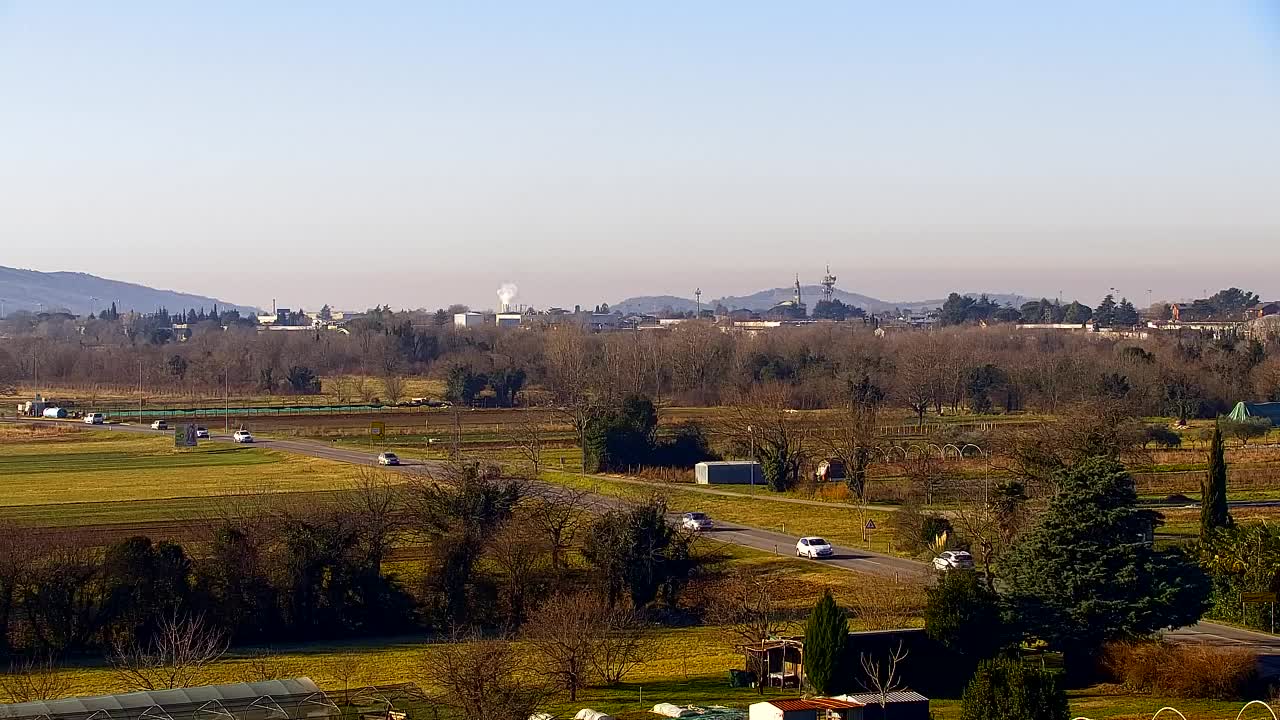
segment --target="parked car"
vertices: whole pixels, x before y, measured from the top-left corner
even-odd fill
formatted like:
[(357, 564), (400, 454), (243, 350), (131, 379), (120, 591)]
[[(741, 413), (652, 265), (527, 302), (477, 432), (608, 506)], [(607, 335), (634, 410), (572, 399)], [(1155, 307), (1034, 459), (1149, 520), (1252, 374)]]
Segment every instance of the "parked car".
[(401, 464), (398, 457), (395, 453), (389, 452), (383, 452), (378, 455), (377, 459), (378, 465), (389, 466), (397, 466)]
[(196, 437), (202, 439), (206, 439), (210, 437), (209, 432), (207, 428), (198, 426), (196, 429)]
[(167, 430), (168, 426), (167, 421), (160, 419), (162, 420), (156, 420), (151, 423), (150, 427), (155, 430)]
[(711, 529), (713, 526), (713, 522), (705, 513), (699, 512), (687, 512), (682, 515), (681, 522), (681, 527), (686, 530), (697, 532)]
[(797, 552), (797, 556), (815, 559), (823, 557), (829, 557), (833, 555), (834, 551), (830, 543), (821, 537), (811, 536), (799, 538), (796, 546)]
[(253, 443), (254, 439), (250, 432), (241, 428), (233, 434), (233, 442), (238, 443)]
[(970, 553), (966, 551), (944, 551), (933, 559), (933, 565), (936, 570), (942, 571), (946, 571), (958, 569), (974, 569), (974, 562)]
[(105, 421), (105, 416), (103, 413), (93, 412), (91, 413), (86, 413), (83, 418), (83, 423), (92, 425), (103, 424)]

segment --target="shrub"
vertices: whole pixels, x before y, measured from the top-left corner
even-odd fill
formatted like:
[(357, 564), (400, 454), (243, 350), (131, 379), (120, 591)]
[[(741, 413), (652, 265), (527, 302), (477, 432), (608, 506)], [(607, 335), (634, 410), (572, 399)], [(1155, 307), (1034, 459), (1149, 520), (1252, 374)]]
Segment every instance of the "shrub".
[(1060, 688), (1054, 675), (1047, 671), (1025, 666), (1021, 660), (1008, 658), (983, 662), (962, 695), (960, 720), (1068, 720), (1068, 703), (1065, 692)]
[(1253, 653), (1243, 649), (1210, 647), (1198, 645), (1180, 646), (1162, 642), (1111, 642), (1104, 647), (1101, 659), (1101, 670), (1113, 681), (1133, 691), (1182, 698), (1229, 700), (1242, 698), (1248, 694), (1257, 681), (1257, 660)]

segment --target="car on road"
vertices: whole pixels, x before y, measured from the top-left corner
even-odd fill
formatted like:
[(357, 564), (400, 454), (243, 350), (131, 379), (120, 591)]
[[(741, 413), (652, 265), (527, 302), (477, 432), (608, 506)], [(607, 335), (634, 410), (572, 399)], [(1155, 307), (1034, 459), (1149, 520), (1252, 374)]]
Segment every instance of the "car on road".
[(699, 512), (687, 512), (682, 515), (681, 520), (681, 527), (685, 530), (696, 532), (713, 529), (713, 522), (705, 513)]
[(384, 466), (396, 466), (400, 465), (400, 461), (397, 455), (391, 452), (383, 452), (378, 455), (377, 460), (378, 464)]
[(165, 420), (156, 420), (151, 423), (150, 427), (154, 430), (168, 430), (168, 425)]
[(813, 536), (807, 536), (799, 539), (796, 546), (798, 557), (807, 557), (813, 559), (832, 556), (834, 551), (830, 543), (821, 537)]
[(233, 442), (238, 443), (253, 443), (254, 439), (250, 432), (241, 428), (233, 434)]
[(974, 569), (974, 562), (971, 554), (966, 551), (959, 550), (957, 551), (944, 551), (933, 559), (932, 563), (935, 570), (946, 571), (961, 569)]
[(210, 437), (209, 432), (207, 428), (198, 426), (195, 431), (196, 437), (202, 439), (206, 439)]
[(91, 413), (86, 413), (83, 418), (83, 423), (94, 425), (103, 424), (105, 421), (105, 416), (103, 413), (93, 412)]

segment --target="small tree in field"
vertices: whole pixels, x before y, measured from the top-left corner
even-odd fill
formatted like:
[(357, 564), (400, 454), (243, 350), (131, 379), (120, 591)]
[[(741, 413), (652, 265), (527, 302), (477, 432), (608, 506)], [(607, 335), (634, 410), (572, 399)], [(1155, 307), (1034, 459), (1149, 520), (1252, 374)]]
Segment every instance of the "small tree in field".
[(1272, 428), (1270, 421), (1264, 418), (1248, 418), (1239, 422), (1228, 418), (1223, 418), (1218, 421), (1218, 425), (1224, 433), (1240, 441), (1242, 446), (1246, 445), (1251, 440), (1266, 437)]
[(1002, 659), (983, 662), (962, 695), (960, 720), (1065, 720), (1069, 717), (1067, 695), (1057, 684), (1055, 676), (1046, 671), (1025, 666), (1020, 659)]
[(804, 656), (805, 660), (805, 680), (814, 692), (823, 695), (830, 695), (842, 690), (848, 629), (847, 616), (836, 604), (830, 590), (826, 590), (811, 612), (805, 628)]

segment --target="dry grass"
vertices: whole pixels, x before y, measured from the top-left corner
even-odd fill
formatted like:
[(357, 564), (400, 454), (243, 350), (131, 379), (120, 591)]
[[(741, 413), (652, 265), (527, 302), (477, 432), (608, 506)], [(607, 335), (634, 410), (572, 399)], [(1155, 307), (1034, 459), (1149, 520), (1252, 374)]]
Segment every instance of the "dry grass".
[(1102, 668), (1112, 679), (1131, 691), (1163, 696), (1204, 699), (1231, 700), (1243, 697), (1256, 682), (1257, 656), (1248, 650), (1190, 645), (1175, 645), (1159, 642), (1116, 642), (1105, 647), (1101, 659)]

